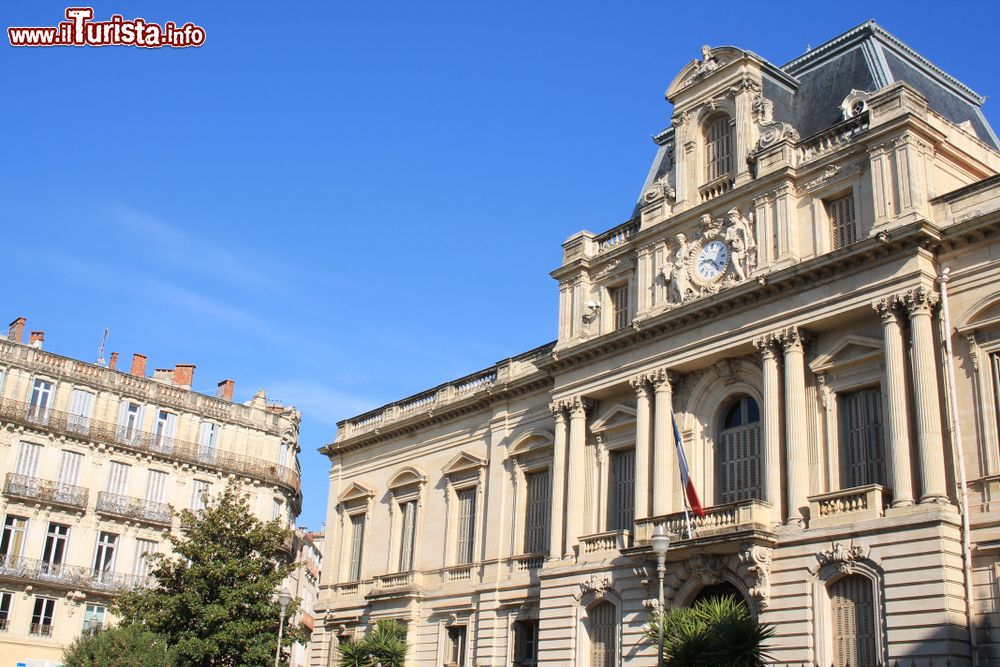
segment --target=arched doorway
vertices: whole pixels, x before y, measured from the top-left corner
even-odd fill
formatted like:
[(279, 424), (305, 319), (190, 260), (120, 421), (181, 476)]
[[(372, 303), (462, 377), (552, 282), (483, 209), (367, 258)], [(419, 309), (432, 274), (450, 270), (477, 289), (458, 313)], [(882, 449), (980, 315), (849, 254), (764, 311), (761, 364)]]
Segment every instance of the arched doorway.
[(692, 601), (690, 606), (693, 606), (700, 601), (717, 599), (725, 597), (732, 597), (749, 609), (747, 602), (742, 592), (734, 584), (727, 582), (720, 583), (706, 586), (702, 588)]

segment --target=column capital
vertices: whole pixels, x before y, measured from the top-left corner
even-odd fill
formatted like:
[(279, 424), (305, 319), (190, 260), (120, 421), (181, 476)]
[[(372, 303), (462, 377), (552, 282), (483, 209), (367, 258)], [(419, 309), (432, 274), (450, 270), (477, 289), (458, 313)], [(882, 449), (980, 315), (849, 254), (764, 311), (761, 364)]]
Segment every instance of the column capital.
[(899, 308), (901, 304), (901, 299), (899, 295), (891, 295), (880, 299), (872, 303), (872, 307), (878, 314), (884, 326), (885, 325), (899, 321)]
[(557, 401), (554, 401), (549, 404), (549, 408), (553, 415), (557, 424), (565, 422), (569, 408), (568, 402), (564, 400)]
[(568, 404), (567, 408), (571, 417), (576, 417), (584, 415), (592, 409), (594, 405), (593, 401), (582, 396), (575, 396), (565, 402)]
[(652, 378), (650, 373), (640, 373), (630, 378), (628, 381), (630, 385), (635, 391), (638, 397), (648, 397), (650, 390), (650, 386)]
[(673, 386), (681, 382), (683, 375), (677, 372), (668, 369), (664, 367), (653, 371), (651, 375), (651, 379), (655, 392), (672, 391)]
[(770, 333), (755, 338), (752, 343), (757, 350), (762, 359), (774, 359), (776, 355), (775, 349), (779, 344), (778, 336), (774, 333)]
[(908, 312), (910, 317), (921, 315), (930, 315), (933, 309), (937, 304), (939, 300), (937, 293), (923, 286), (908, 290), (899, 296), (902, 304)]
[(802, 328), (795, 326), (791, 326), (783, 329), (775, 335), (776, 341), (786, 353), (790, 351), (803, 351), (804, 345), (808, 339), (808, 333)]

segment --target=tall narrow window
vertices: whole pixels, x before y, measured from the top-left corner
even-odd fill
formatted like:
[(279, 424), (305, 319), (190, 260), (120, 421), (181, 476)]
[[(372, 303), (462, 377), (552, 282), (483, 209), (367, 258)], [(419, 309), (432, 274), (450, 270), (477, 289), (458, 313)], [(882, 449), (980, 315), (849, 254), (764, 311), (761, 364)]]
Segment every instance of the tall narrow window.
[(28, 415), (29, 419), (38, 423), (48, 423), (50, 415), (53, 399), (53, 383), (39, 379), (34, 381), (31, 395)]
[(749, 397), (742, 397), (730, 406), (723, 417), (716, 453), (717, 459), (718, 497), (720, 503), (739, 502), (755, 498), (761, 498), (760, 441), (760, 416), (759, 407), (755, 400)]
[(162, 503), (163, 501), (168, 475), (165, 471), (154, 470), (150, 469), (147, 474), (147, 479), (145, 493), (145, 500), (156, 503)]
[(0, 631), (6, 631), (9, 626), (12, 594), (8, 592), (0, 592)]
[(139, 438), (142, 421), (142, 411), (141, 406), (137, 403), (123, 400), (119, 407), (117, 438), (124, 443), (131, 443)]
[(456, 562), (460, 564), (470, 563), (475, 560), (475, 537), (476, 515), (476, 503), (478, 491), (476, 487), (459, 490), (457, 494), (458, 504), (458, 532)]
[(119, 535), (105, 531), (101, 531), (99, 535), (94, 561), (93, 572), (102, 582), (108, 574), (109, 575), (114, 571), (115, 556)]
[(445, 663), (446, 667), (465, 667), (466, 642), (467, 632), (466, 626), (452, 626), (447, 629), (448, 637), (448, 661)]
[(399, 562), (398, 568), (400, 572), (410, 571), (413, 567), (413, 562), (415, 535), (416, 505), (416, 500), (411, 500), (400, 505), (401, 519), (400, 547)]
[(365, 518), (364, 514), (358, 514), (350, 516), (351, 528), (350, 557), (348, 563), (349, 567), (348, 572), (348, 581), (357, 581), (361, 579), (362, 560), (364, 544)]
[(612, 603), (606, 601), (598, 604), (590, 609), (589, 613), (591, 636), (591, 667), (614, 667), (617, 663), (618, 630), (616, 620), (616, 610)]
[(841, 419), (841, 441), (844, 452), (842, 459), (846, 468), (845, 482), (847, 488), (872, 484), (885, 484), (885, 466), (881, 410), (881, 396), (879, 388), (872, 388), (839, 395), (839, 408)]
[(168, 411), (160, 410), (158, 413), (156, 423), (154, 427), (154, 447), (157, 451), (164, 452), (168, 452), (172, 450), (176, 429), (177, 415)]
[(67, 419), (67, 428), (73, 431), (84, 434), (88, 433), (89, 431), (94, 399), (94, 393), (80, 389), (74, 389), (71, 396), (69, 415)]
[(131, 465), (115, 461), (109, 462), (109, 471), (107, 485), (107, 489), (108, 493), (116, 495), (127, 495), (129, 476)]
[(65, 559), (69, 530), (69, 526), (55, 523), (49, 523), (41, 559), (40, 568), (44, 573), (55, 576), (60, 576)]
[(833, 244), (833, 249), (843, 248), (856, 242), (858, 237), (853, 195), (853, 193), (827, 202), (827, 212), (831, 227), (831, 232)]
[(550, 475), (547, 469), (543, 471), (526, 474), (524, 542), (524, 552), (530, 554), (547, 553), (549, 546), (550, 490)]
[(844, 667), (876, 664), (876, 654), (875, 612), (873, 601), (873, 587), (871, 581), (861, 575), (851, 575), (840, 580), (830, 587), (833, 629), (835, 667)]
[(202, 460), (211, 461), (215, 459), (217, 446), (218, 432), (218, 425), (211, 422), (202, 422), (199, 429), (199, 456)]
[(92, 634), (103, 628), (106, 610), (105, 605), (95, 604), (87, 604), (85, 610), (83, 625), (83, 632), (87, 634)]
[(206, 505), (206, 501), (210, 488), (210, 483), (202, 480), (194, 480), (191, 504), (191, 510), (196, 512), (204, 509)]
[(53, 627), (53, 621), (55, 604), (55, 600), (51, 598), (35, 597), (34, 606), (31, 623), (29, 630), (30, 634), (44, 636), (51, 636)]
[(39, 461), (42, 449), (41, 445), (25, 442), (21, 442), (19, 448), (14, 470), (15, 474), (33, 478), (36, 476)]
[(706, 151), (707, 181), (713, 181), (733, 171), (733, 135), (732, 122), (728, 116), (720, 115), (707, 124), (705, 137), (706, 141), (705, 145)]
[(11, 568), (22, 556), (25, 542), (28, 518), (6, 515), (4, 522), (3, 532), (0, 538), (0, 564)]
[(58, 474), (58, 483), (62, 485), (76, 486), (79, 480), (79, 473), (84, 456), (79, 453), (67, 450), (61, 452), (60, 464)]
[(628, 285), (623, 285), (609, 289), (609, 296), (612, 308), (612, 316), (613, 320), (612, 324), (613, 330), (618, 330), (626, 328), (629, 324), (628, 293)]
[(144, 579), (149, 575), (150, 565), (149, 561), (147, 557), (148, 555), (156, 552), (157, 542), (150, 540), (136, 539), (136, 549), (135, 558), (133, 566), (133, 574), (140, 579)]
[(518, 621), (513, 624), (514, 646), (513, 667), (536, 667), (537, 663), (538, 633), (538, 620), (533, 620)]
[(611, 486), (609, 490), (609, 530), (632, 530), (634, 518), (635, 486), (635, 453), (633, 449), (612, 451), (610, 458), (610, 474), (609, 479)]

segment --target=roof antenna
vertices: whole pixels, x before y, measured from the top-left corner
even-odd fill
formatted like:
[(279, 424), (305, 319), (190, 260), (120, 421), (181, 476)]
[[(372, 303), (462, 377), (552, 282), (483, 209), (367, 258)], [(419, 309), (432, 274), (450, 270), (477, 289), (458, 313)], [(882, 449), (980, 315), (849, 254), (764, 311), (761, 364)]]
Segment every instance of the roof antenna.
[(102, 366), (106, 366), (107, 364), (104, 355), (106, 346), (106, 342), (109, 335), (110, 329), (107, 327), (105, 327), (98, 351), (98, 356), (97, 365)]

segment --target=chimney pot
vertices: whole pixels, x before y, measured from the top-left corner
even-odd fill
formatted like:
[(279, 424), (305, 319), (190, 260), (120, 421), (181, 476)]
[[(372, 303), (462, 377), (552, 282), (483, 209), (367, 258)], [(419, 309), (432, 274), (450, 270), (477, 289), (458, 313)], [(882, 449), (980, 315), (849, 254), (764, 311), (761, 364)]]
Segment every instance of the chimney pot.
[(7, 337), (9, 342), (23, 343), (23, 335), (26, 323), (26, 318), (22, 317), (19, 317), (10, 323)]
[(29, 346), (40, 349), (42, 347), (44, 340), (44, 331), (31, 331), (29, 338)]
[(109, 369), (114, 370), (116, 369), (118, 358), (118, 352), (112, 352), (110, 356)]
[(232, 378), (218, 382), (217, 397), (230, 402), (233, 400), (235, 382)]
[(193, 382), (193, 376), (195, 368), (195, 365), (191, 364), (175, 364), (173, 379), (174, 384), (190, 388)]
[(130, 373), (135, 376), (141, 377), (145, 376), (146, 365), (147, 359), (146, 355), (135, 353), (133, 355)]

